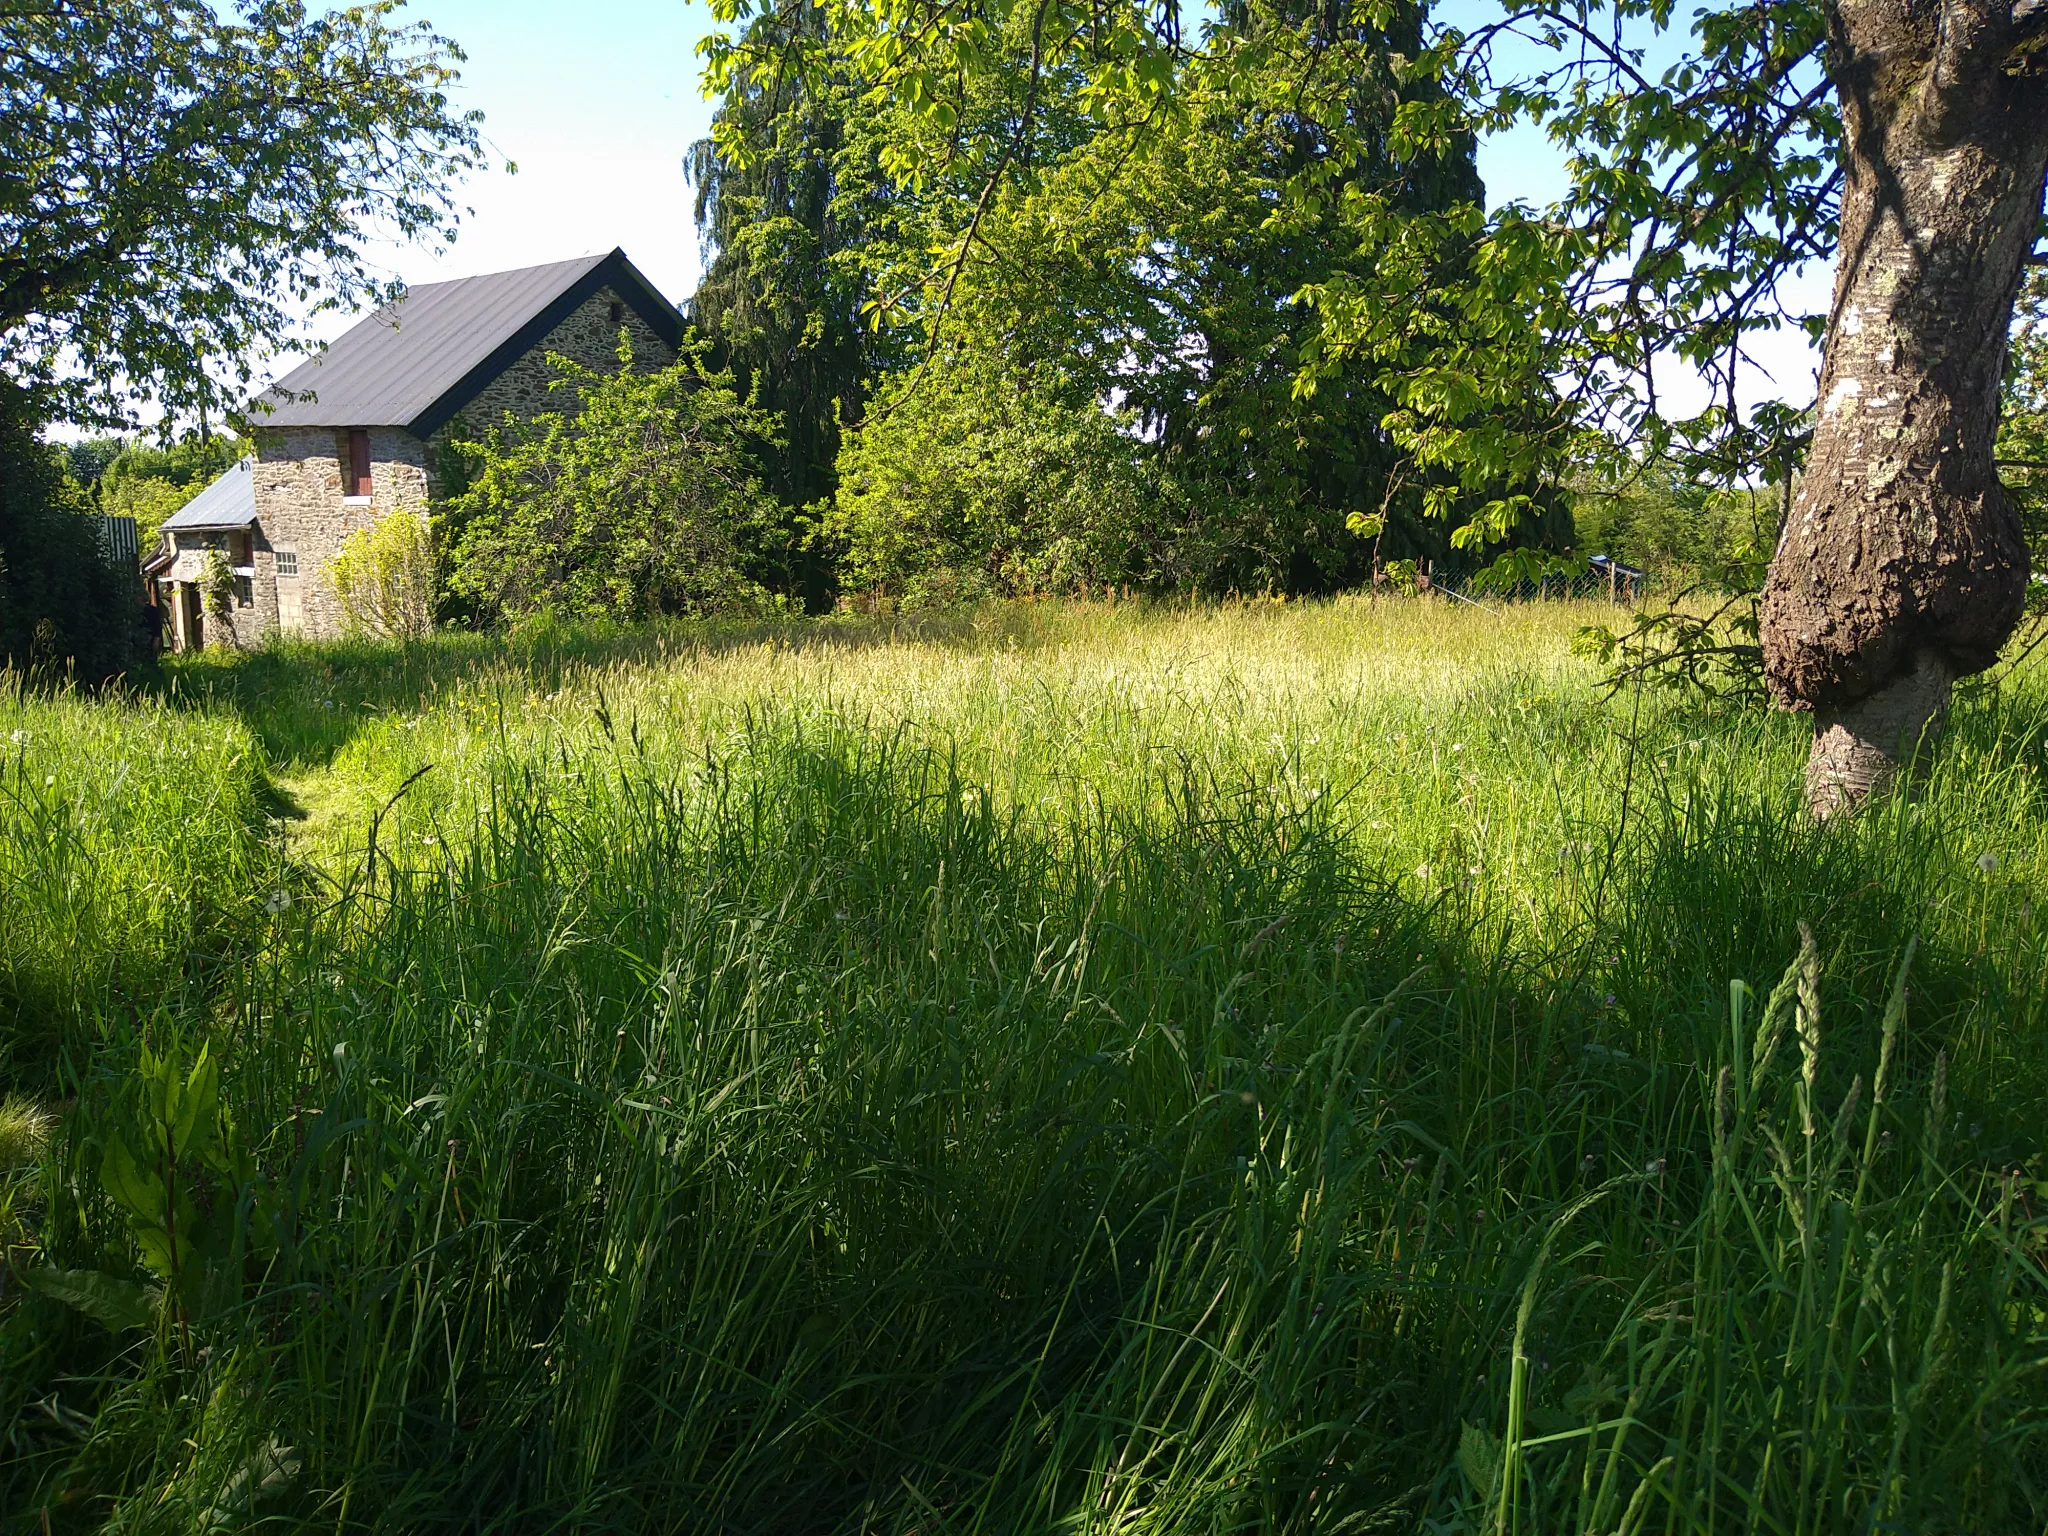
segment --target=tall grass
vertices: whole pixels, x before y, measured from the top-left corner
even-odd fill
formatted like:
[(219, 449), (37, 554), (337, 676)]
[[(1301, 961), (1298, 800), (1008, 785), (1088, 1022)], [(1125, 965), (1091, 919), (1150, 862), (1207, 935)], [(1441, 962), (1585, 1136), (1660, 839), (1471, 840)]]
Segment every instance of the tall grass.
[[(639, 638), (654, 654), (520, 656), (473, 641), (400, 653), (281, 654), (195, 678), (163, 726), (257, 738), (316, 817), (218, 876), (240, 904), (232, 958), (149, 994), (113, 987), (73, 1025), (60, 1091), (77, 1101), (14, 1187), (30, 1221), (0, 1322), (1, 1495), (24, 1529), (1003, 1531), (2020, 1531), (2048, 1520), (2040, 961), (2030, 910), (2042, 853), (2041, 696), (2023, 679), (1966, 700), (1925, 789), (1847, 827), (1815, 830), (1795, 813), (1798, 724), (1594, 697), (1554, 615), (1457, 615), (1419, 605), (1153, 614), (1007, 611), (943, 632)], [(218, 1157), (167, 1165), (222, 1240), (124, 1329), (65, 1305), (51, 1272), (140, 1281), (145, 1222), (107, 1193), (106, 1147), (155, 1113), (138, 1083), (160, 1056), (191, 1072), (202, 1044), (224, 1063)], [(127, 726), (122, 707), (60, 700), (42, 718)]]
[(246, 728), (231, 718), (201, 718), (153, 700), (92, 701), (70, 693), (35, 694), (9, 676), (0, 690), (0, 1070), (34, 1075), (66, 1027), (120, 1008), (222, 947), (236, 908), (246, 900), (266, 810), (262, 760)]

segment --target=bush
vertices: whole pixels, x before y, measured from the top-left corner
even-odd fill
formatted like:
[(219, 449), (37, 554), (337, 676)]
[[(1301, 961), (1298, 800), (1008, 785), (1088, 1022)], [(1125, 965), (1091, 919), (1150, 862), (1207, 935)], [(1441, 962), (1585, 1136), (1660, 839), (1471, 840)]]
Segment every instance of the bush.
[(846, 545), (845, 582), (914, 607), (991, 595), (1057, 594), (1155, 580), (1170, 520), (1159, 516), (1162, 499), (1140, 464), (1141, 446), (1118, 419), (1045, 373), (1020, 375), (997, 364), (958, 359), (900, 387), (848, 441), (839, 458), (840, 488), (831, 526)]
[(509, 415), (479, 443), (464, 443), (466, 489), (448, 502), (451, 593), (486, 621), (557, 611), (567, 616), (629, 620), (757, 607), (770, 600), (742, 569), (776, 521), (774, 504), (757, 477), (748, 445), (773, 436), (773, 419), (739, 399), (729, 374), (707, 369), (703, 343), (687, 343), (677, 363), (660, 371), (634, 372), (630, 350), (621, 348), (622, 371), (606, 375), (554, 356), (555, 388), (569, 391), (581, 408), (521, 422)]
[(433, 617), (434, 563), (431, 532), (426, 516), (403, 507), (349, 535), (327, 571), (350, 635), (384, 639), (416, 638), (430, 632)]

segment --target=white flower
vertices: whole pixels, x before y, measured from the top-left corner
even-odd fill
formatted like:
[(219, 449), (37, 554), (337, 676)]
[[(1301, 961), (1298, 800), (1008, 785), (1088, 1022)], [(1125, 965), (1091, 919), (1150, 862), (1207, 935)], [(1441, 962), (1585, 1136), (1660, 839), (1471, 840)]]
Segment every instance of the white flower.
[(17, 729), (10, 733), (10, 741), (16, 745), (26, 744), (29, 739), (29, 733), (25, 730)]
[(1987, 852), (1978, 857), (1977, 865), (1981, 871), (1987, 874), (1994, 873), (1999, 867), (1999, 858), (1995, 853)]
[(265, 908), (272, 915), (280, 914), (289, 909), (292, 904), (292, 897), (288, 890), (280, 888), (271, 892), (265, 899)]

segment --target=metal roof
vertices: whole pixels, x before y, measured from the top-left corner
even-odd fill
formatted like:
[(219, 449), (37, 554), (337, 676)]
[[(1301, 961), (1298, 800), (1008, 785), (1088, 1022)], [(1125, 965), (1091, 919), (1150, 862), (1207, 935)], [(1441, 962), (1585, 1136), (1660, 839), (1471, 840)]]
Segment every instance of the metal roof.
[(294, 369), (251, 404), (251, 424), (259, 428), (305, 426), (349, 427), (402, 426), (423, 437), (431, 433), (599, 290), (608, 286), (672, 347), (680, 343), (683, 321), (679, 313), (616, 248), (608, 254), (464, 279), (420, 285), (352, 327), (316, 357)]
[(163, 523), (162, 527), (165, 532), (218, 531), (248, 527), (256, 521), (252, 459), (245, 458), (231, 467)]

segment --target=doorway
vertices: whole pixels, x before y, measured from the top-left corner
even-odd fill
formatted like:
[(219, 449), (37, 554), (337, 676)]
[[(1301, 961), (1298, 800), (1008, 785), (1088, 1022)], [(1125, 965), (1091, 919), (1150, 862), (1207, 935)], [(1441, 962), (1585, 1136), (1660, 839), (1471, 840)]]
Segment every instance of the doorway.
[(203, 608), (200, 589), (197, 583), (181, 583), (179, 588), (182, 620), (181, 626), (183, 642), (181, 649), (195, 651), (203, 648)]

